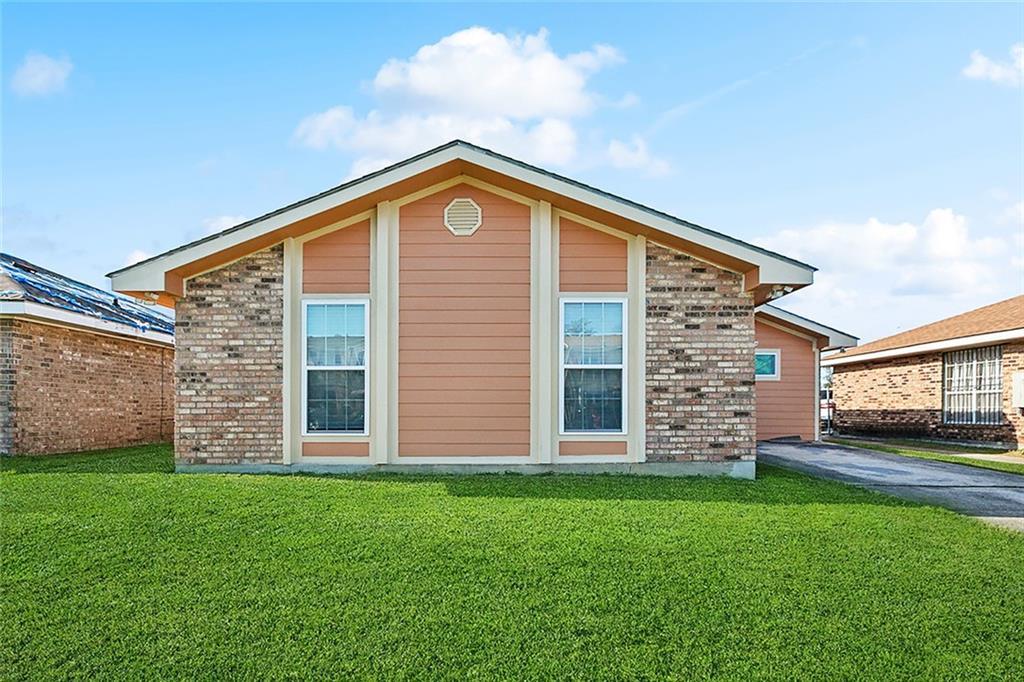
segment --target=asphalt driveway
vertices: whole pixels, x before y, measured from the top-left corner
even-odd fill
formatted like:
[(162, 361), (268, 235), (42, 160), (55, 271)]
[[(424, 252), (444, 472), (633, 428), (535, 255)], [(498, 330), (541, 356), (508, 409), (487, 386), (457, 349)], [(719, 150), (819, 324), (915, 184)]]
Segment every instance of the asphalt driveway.
[(1024, 531), (1024, 476), (962, 465), (924, 460), (879, 452), (828, 444), (766, 442), (758, 444), (758, 457), (760, 462), (792, 469), (815, 476), (853, 484), (906, 499), (943, 507), (991, 522)]

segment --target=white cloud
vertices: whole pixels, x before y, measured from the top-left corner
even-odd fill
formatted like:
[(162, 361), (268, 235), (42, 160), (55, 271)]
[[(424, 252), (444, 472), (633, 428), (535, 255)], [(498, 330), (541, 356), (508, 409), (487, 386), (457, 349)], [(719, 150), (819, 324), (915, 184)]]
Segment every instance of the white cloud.
[(869, 339), (905, 329), (1020, 292), (1020, 265), (1013, 256), (1013, 234), (1004, 231), (982, 236), (971, 230), (970, 220), (948, 208), (932, 209), (920, 223), (889, 223), (873, 217), (861, 223), (826, 222), (806, 229), (788, 229), (754, 241), (768, 248), (820, 267), (814, 285), (782, 299), (779, 304)]
[(74, 66), (68, 57), (53, 58), (45, 54), (32, 52), (27, 55), (14, 73), (11, 83), (11, 88), (15, 94), (23, 96), (41, 96), (63, 91)]
[(203, 220), (203, 225), (207, 234), (214, 234), (235, 226), (245, 221), (246, 217), (238, 215), (221, 215)]
[(612, 165), (617, 168), (641, 170), (653, 176), (659, 176), (667, 174), (670, 169), (669, 164), (664, 160), (651, 155), (645, 140), (638, 135), (634, 135), (630, 142), (624, 142), (614, 138), (609, 144), (607, 152)]
[(551, 50), (544, 28), (534, 35), (509, 36), (480, 27), (472, 27), (442, 38), (439, 42), (421, 48), (409, 60), (393, 59), (380, 68), (373, 82), (374, 92), (383, 98), (393, 97), (416, 108), (442, 112), (457, 111), (467, 115), (490, 117), (498, 116), (518, 120), (552, 117), (565, 119), (588, 113), (593, 108), (595, 97), (586, 87), (588, 77), (606, 66), (621, 61), (621, 55), (611, 46), (597, 45), (591, 50), (561, 57)]
[(361, 117), (349, 106), (339, 105), (303, 118), (294, 132), (295, 142), (314, 149), (338, 149), (356, 153), (349, 176), (358, 176), (450, 140), (459, 138), (543, 165), (564, 166), (578, 159), (578, 139), (575, 121), (589, 115), (607, 101), (589, 88), (588, 80), (597, 72), (623, 60), (616, 48), (599, 44), (586, 51), (559, 56), (550, 46), (546, 29), (531, 35), (507, 35), (472, 26), (421, 48), (409, 59), (391, 59), (380, 68), (370, 86), (379, 106)]
[(972, 79), (990, 81), (997, 84), (1011, 87), (1020, 86), (1024, 79), (1024, 43), (1017, 43), (1010, 48), (1011, 60), (1006, 62), (991, 59), (978, 50), (971, 52), (970, 62), (962, 71), (963, 75)]
[(128, 254), (125, 259), (123, 265), (125, 266), (129, 266), (152, 257), (152, 254), (140, 249), (135, 249)]

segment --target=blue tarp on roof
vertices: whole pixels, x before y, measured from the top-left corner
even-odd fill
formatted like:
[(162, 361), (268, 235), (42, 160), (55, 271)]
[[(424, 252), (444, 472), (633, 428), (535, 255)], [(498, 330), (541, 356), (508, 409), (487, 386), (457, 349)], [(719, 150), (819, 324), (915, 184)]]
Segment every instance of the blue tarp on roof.
[(0, 270), (15, 284), (13, 289), (0, 280), (0, 301), (7, 300), (27, 301), (134, 327), (143, 331), (151, 331), (174, 334), (174, 321), (152, 308), (125, 297), (84, 284), (10, 255), (0, 253)]

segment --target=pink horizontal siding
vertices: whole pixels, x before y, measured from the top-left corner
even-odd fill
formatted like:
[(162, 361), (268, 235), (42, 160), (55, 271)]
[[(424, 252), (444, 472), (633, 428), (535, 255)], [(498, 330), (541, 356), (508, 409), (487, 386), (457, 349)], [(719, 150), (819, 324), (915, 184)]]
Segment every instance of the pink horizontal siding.
[(329, 233), (304, 243), (303, 248), (302, 269), (303, 293), (368, 293), (370, 274), (370, 224), (368, 220)]
[(559, 272), (560, 292), (625, 292), (627, 288), (628, 245), (626, 241), (601, 231), (593, 229), (564, 217), (559, 219)]
[[(530, 207), (463, 184), (403, 206), (399, 218), (399, 450), (400, 456), (528, 456), (530, 443)], [(455, 197), (470, 197), (483, 209), (482, 226), (472, 236), (454, 236), (443, 224), (443, 209)]]
[(805, 440), (813, 440), (818, 401), (813, 348), (811, 341), (756, 321), (755, 330), (758, 349), (780, 349), (780, 377), (778, 381), (756, 380), (756, 437), (760, 440), (790, 436), (797, 436)]
[(353, 457), (357, 456), (364, 457), (369, 455), (369, 442), (304, 442), (302, 445), (302, 456), (308, 456), (326, 457), (337, 456)]
[(561, 441), (559, 444), (559, 455), (565, 456), (608, 455), (612, 456), (617, 455), (625, 455), (627, 451), (627, 443), (624, 441)]

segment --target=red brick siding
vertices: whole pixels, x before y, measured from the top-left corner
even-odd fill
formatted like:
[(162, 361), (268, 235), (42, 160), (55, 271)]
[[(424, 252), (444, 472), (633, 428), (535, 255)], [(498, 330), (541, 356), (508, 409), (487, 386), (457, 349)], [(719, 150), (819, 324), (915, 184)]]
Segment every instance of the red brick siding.
[(89, 450), (158, 442), (170, 439), (173, 431), (173, 348), (17, 319), (8, 319), (0, 323), (0, 417), (4, 433), (0, 446), (12, 454), (41, 454)]
[(647, 460), (654, 462), (755, 460), (755, 432), (754, 350), (755, 346), (754, 307), (752, 296), (744, 290), (741, 276), (649, 242), (647, 252), (647, 325)]
[(176, 320), (177, 360), (176, 364), (175, 457), (179, 463), (194, 464), (281, 463), (283, 419), (283, 247), (279, 245), (251, 255), (209, 273), (187, 280), (186, 296), (178, 302)]
[(835, 366), (832, 380), (833, 392), (837, 407), (835, 418), (836, 428), (843, 433), (859, 435), (900, 436), (1013, 444), (1024, 448), (1024, 418), (1019, 411), (1010, 408), (1013, 372), (1024, 371), (1024, 344), (1004, 344), (1002, 353), (1004, 422), (1000, 425), (960, 425), (944, 424), (942, 420), (942, 353), (934, 353), (896, 358), (874, 362)]

